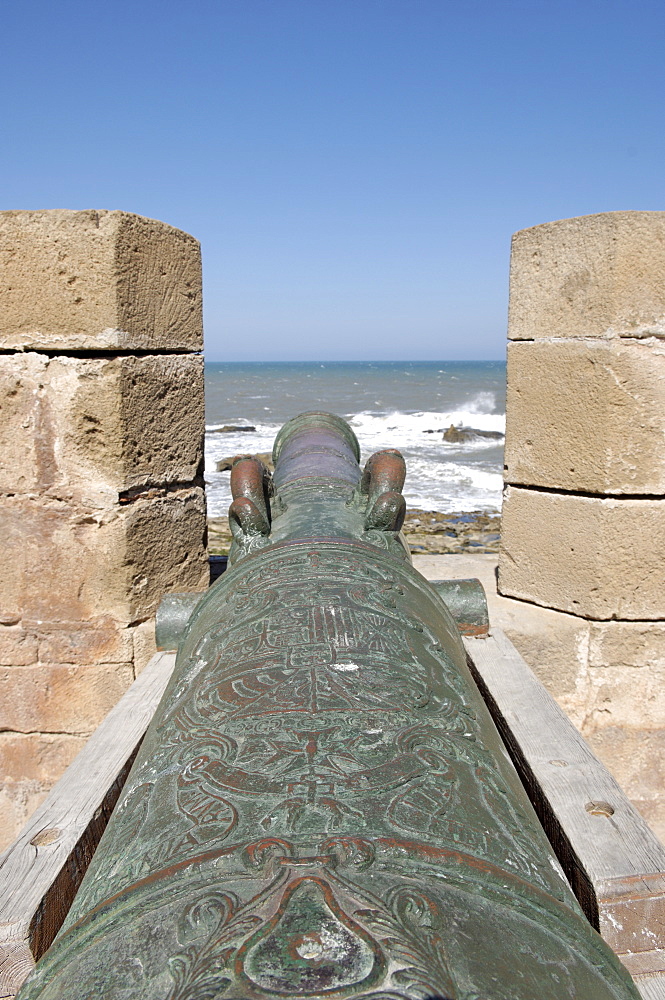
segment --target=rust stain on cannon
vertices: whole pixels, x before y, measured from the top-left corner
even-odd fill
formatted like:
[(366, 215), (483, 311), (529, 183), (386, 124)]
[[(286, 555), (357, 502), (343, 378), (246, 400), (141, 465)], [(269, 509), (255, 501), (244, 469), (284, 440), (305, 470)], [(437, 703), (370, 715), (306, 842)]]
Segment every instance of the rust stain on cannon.
[[(469, 674), (457, 624), (438, 590), (414, 571), (400, 532), (404, 509), (402, 456), (390, 449), (371, 458), (361, 473), (357, 440), (347, 423), (329, 414), (303, 414), (286, 424), (275, 441), (273, 478), (253, 459), (242, 458), (234, 465), (230, 568), (198, 602), (181, 637), (176, 668), (102, 841), (59, 936), (20, 995), (22, 999), (264, 1000), (271, 998), (495, 1000), (635, 1000), (638, 994), (625, 970), (582, 915)], [(459, 620), (476, 629), (486, 626), (471, 580), (456, 588)]]

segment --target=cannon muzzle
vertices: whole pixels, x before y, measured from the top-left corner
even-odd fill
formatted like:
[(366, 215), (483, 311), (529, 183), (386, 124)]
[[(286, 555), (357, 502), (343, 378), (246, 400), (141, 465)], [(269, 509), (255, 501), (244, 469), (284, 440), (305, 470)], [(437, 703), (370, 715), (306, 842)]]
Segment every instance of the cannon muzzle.
[(239, 458), (232, 470), (231, 524), (234, 538), (227, 572), (178, 619), (179, 650), (175, 671), (65, 925), (21, 994), (21, 1000), (266, 1000), (272, 998), (495, 1000), (635, 1000), (638, 995), (627, 973), (585, 919), (540, 826), (468, 670), (457, 624), (437, 590), (412, 568), (400, 531), (404, 515), (404, 461), (397, 451), (378, 452), (360, 471), (358, 443), (349, 425), (333, 415), (303, 414), (286, 424), (275, 440), (273, 479), (253, 457)]

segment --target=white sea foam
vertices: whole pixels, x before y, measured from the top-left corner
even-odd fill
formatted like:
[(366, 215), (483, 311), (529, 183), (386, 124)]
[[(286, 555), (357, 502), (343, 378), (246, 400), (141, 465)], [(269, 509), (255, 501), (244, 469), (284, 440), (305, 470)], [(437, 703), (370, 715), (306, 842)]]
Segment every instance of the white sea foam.
[(407, 475), (404, 491), (408, 507), (426, 510), (451, 511), (494, 510), (500, 508), (503, 483), (502, 475), (492, 468), (441, 459), (419, 455), (407, 456)]
[(496, 397), (494, 393), (489, 391), (481, 391), (468, 403), (468, 412), (475, 414), (491, 414), (496, 406)]
[[(350, 423), (359, 440), (362, 449), (375, 450), (380, 447), (392, 447), (401, 448), (418, 447), (434, 441), (440, 441), (442, 433), (452, 425), (456, 427), (469, 427), (479, 430), (505, 433), (505, 414), (498, 414), (471, 407), (480, 404), (475, 401), (468, 408), (443, 412), (422, 412), (406, 413), (402, 412), (380, 413), (373, 411), (360, 412), (350, 418)], [(497, 443), (491, 439), (479, 439), (472, 443), (474, 447), (487, 447)], [(480, 394), (492, 397), (491, 393)]]

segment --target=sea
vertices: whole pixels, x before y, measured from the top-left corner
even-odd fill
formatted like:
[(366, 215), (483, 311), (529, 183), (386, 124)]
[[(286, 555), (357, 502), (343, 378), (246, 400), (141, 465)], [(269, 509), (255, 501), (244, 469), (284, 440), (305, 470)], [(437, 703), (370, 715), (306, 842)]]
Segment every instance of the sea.
[[(289, 418), (305, 411), (322, 410), (338, 414), (348, 420), (360, 442), (363, 463), (373, 452), (386, 448), (398, 448), (405, 457), (408, 472), (404, 491), (408, 508), (442, 512), (499, 511), (503, 481), (503, 439), (477, 439), (460, 445), (442, 441), (443, 432), (452, 425), (505, 433), (505, 362), (494, 361), (205, 363), (206, 407), (205, 470), (209, 516), (226, 515), (231, 500), (229, 472), (216, 472), (217, 461), (240, 453), (270, 452), (277, 431)], [(254, 431), (220, 433), (218, 429), (224, 426), (254, 426)]]

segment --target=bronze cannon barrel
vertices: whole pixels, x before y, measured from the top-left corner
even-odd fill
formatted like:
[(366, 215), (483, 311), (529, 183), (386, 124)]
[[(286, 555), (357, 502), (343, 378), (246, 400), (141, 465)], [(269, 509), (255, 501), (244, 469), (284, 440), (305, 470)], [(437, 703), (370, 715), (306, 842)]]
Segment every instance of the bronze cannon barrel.
[(412, 568), (400, 531), (404, 514), (402, 457), (394, 450), (377, 453), (360, 472), (358, 443), (346, 422), (328, 414), (304, 414), (287, 423), (275, 440), (273, 481), (255, 459), (243, 457), (233, 465), (230, 520), (234, 536), (229, 569), (196, 603), (180, 640), (175, 671), (65, 924), (21, 994), (22, 1000), (130, 1000), (265, 1000), (269, 998), (496, 1000), (634, 1000), (639, 996), (625, 969), (585, 920), (470, 676), (456, 623), (434, 587)]

